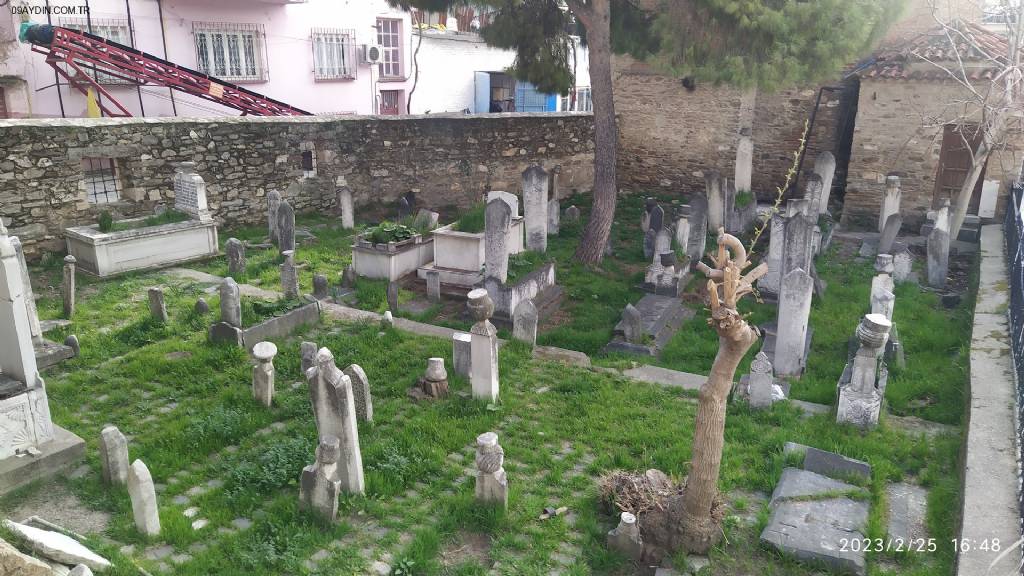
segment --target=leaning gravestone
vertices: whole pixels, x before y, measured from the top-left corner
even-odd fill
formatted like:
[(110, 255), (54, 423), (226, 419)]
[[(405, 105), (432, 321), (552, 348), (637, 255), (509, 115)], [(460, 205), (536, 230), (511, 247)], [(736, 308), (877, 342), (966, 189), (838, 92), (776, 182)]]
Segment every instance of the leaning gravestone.
[(508, 262), (508, 248), (507, 244), (512, 217), (512, 210), (507, 202), (499, 198), (488, 201), (485, 210), (485, 277), (495, 278), (502, 283), (507, 282)]
[(341, 218), (341, 224), (343, 229), (354, 229), (354, 204), (351, 189), (347, 186), (343, 186), (338, 189), (337, 196), (337, 200)]
[(664, 229), (665, 219), (665, 211), (660, 205), (656, 205), (651, 209), (650, 218), (650, 230), (654, 230), (656, 234)]
[(321, 348), (318, 352), (315, 366), (307, 371), (305, 375), (309, 388), (318, 433), (322, 441), (332, 435), (340, 440), (341, 450), (341, 457), (338, 468), (338, 477), (341, 481), (341, 488), (348, 492), (361, 493), (365, 492), (365, 484), (358, 432), (356, 411), (351, 379), (336, 367), (333, 354), (326, 348)]
[(295, 214), (291, 205), (286, 201), (282, 201), (277, 211), (277, 231), (279, 239), (278, 246), (280, 252), (295, 251)]
[(513, 313), (513, 338), (530, 344), (531, 346), (536, 344), (537, 329), (538, 321), (538, 312), (532, 300), (527, 298), (521, 301), (516, 307)]
[(424, 209), (420, 209), (413, 223), (413, 227), (418, 230), (432, 230), (437, 227), (439, 217), (439, 213)]
[(725, 226), (726, 222), (725, 201), (720, 174), (716, 171), (712, 170), (705, 174), (706, 193), (708, 212), (707, 210), (708, 225), (711, 230), (717, 230)]
[(894, 243), (901, 229), (903, 221), (901, 214), (897, 213), (889, 216), (884, 223), (879, 242), (878, 251), (879, 254), (890, 254)]
[(163, 291), (160, 287), (154, 287), (148, 289), (148, 296), (150, 313), (152, 318), (158, 322), (165, 323), (169, 320)]
[(833, 154), (828, 151), (823, 151), (816, 157), (813, 171), (821, 178), (822, 186), (822, 192), (817, 206), (818, 214), (825, 214), (828, 210), (828, 206), (832, 184), (836, 167), (836, 160)]
[(879, 232), (883, 231), (886, 222), (891, 215), (899, 213), (900, 209), (901, 198), (900, 177), (893, 175), (889, 175), (886, 179), (886, 187), (883, 195), (881, 208), (879, 216), (878, 227)]
[(352, 364), (344, 369), (345, 375), (349, 377), (352, 385), (356, 414), (357, 419), (367, 422), (373, 422), (373, 412), (372, 397), (370, 387), (366, 373), (358, 364)]
[(548, 193), (549, 178), (547, 173), (540, 165), (534, 164), (526, 169), (522, 175), (523, 198), (526, 233), (526, 247), (529, 251), (544, 253), (547, 247)]
[(308, 370), (316, 365), (316, 357), (318, 350), (317, 344), (313, 342), (303, 341), (300, 345), (300, 366), (303, 377)]
[(99, 449), (101, 464), (102, 479), (107, 485), (122, 486), (127, 484), (129, 473), (129, 457), (126, 437), (114, 426), (107, 426), (101, 431)]
[(808, 214), (812, 221), (816, 221), (819, 214), (819, 207), (821, 199), (823, 195), (823, 183), (820, 175), (813, 173), (807, 176), (805, 184), (805, 199), (808, 200)]
[(622, 315), (623, 335), (625, 341), (631, 344), (642, 344), (644, 336), (642, 317), (639, 311), (629, 302), (625, 308)]
[(268, 207), (267, 211), (268, 219), (268, 235), (271, 242), (275, 244), (279, 244), (278, 223), (278, 212), (282, 199), (280, 194), (277, 190), (272, 190), (267, 195), (267, 203)]
[(236, 238), (229, 238), (225, 245), (225, 249), (228, 265), (228, 275), (232, 277), (243, 277), (246, 269), (246, 257), (244, 244)]
[(786, 220), (778, 214), (774, 214), (771, 218), (769, 229), (769, 245), (765, 261), (768, 267), (768, 271), (758, 282), (759, 289), (774, 294), (779, 294), (782, 276), (782, 263), (785, 244)]
[(560, 216), (561, 212), (559, 199), (553, 197), (548, 203), (548, 208), (547, 215), (548, 219), (547, 226), (547, 234), (550, 236), (558, 236), (560, 229)]
[(161, 530), (155, 486), (151, 475), (145, 464), (140, 460), (136, 460), (129, 469), (128, 488), (136, 527), (141, 533), (147, 536), (158, 536)]

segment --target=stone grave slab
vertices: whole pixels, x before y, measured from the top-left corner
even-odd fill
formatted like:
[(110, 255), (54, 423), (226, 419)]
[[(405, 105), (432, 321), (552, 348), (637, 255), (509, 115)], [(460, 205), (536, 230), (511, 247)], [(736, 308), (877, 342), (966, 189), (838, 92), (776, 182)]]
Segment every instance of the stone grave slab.
[(616, 337), (605, 349), (609, 351), (657, 356), (685, 321), (693, 317), (694, 313), (690, 308), (685, 307), (679, 298), (668, 296), (652, 294), (646, 294), (634, 307), (640, 312), (643, 331), (649, 344), (629, 344), (622, 337), (626, 326), (620, 321), (616, 326), (614, 330)]
[(802, 561), (823, 565), (838, 573), (859, 576), (866, 574), (866, 560), (864, 551), (853, 551), (850, 546), (843, 547), (841, 542), (863, 539), (863, 531), (868, 515), (868, 503), (842, 498), (834, 498), (814, 501), (785, 501), (776, 508), (760, 537), (761, 541)]
[(888, 485), (886, 489), (888, 506), (888, 537), (894, 540), (901, 539), (905, 544), (913, 540), (927, 538), (926, 524), (927, 490), (920, 486), (907, 483), (896, 483)]
[(851, 484), (830, 478), (817, 473), (790, 467), (784, 469), (779, 481), (774, 490), (768, 505), (773, 508), (783, 501), (793, 499), (803, 499), (825, 493), (832, 494), (858, 490), (859, 488)]
[(833, 478), (841, 479), (854, 478), (864, 480), (869, 480), (871, 475), (871, 467), (868, 463), (811, 447), (806, 447), (803, 469)]

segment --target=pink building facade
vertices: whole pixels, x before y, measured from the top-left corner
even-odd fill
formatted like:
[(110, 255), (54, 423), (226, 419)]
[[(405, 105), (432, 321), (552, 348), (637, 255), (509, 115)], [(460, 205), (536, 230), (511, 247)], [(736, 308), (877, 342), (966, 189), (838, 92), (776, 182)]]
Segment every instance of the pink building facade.
[[(0, 10), (0, 86), (3, 103), (0, 117), (80, 117), (86, 115), (86, 97), (62, 82), (58, 89), (54, 72), (43, 56), (17, 40), (17, 31), (23, 21), (85, 30), (183, 66), (215, 76), (315, 114), (406, 114), (405, 104), (410, 86), (410, 15), (390, 8), (384, 0), (77, 0), (49, 0), (50, 14), (45, 13), (46, 0), (14, 0)], [(127, 85), (100, 74), (101, 84), (135, 116), (211, 116), (238, 115), (237, 111), (164, 87)], [(381, 46), (380, 63), (369, 63), (364, 52), (367, 45)]]

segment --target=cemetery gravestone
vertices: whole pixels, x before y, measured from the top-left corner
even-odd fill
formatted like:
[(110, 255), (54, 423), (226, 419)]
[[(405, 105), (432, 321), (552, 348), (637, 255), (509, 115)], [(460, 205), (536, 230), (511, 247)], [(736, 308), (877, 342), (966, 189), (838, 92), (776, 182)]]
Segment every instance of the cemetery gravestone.
[[(284, 261), (280, 266), (280, 276), (282, 287), (282, 291), (286, 299), (297, 299), (300, 291), (299, 286), (298, 272), (295, 266), (293, 250), (284, 250), (282, 253), (284, 257)], [(284, 233), (282, 228), (282, 234)]]
[(574, 205), (570, 205), (566, 210), (565, 217), (566, 221), (570, 223), (578, 222), (581, 216), (579, 208)]
[(373, 422), (373, 410), (372, 397), (368, 378), (364, 370), (357, 364), (352, 364), (344, 369), (345, 376), (348, 376), (351, 382), (357, 419), (367, 422)]
[(503, 191), (492, 191), (487, 194), (487, 198), (486, 200), (488, 204), (495, 199), (501, 200), (507, 204), (510, 210), (511, 217), (516, 219), (519, 215), (519, 198), (514, 194)]
[(237, 276), (244, 277), (246, 269), (246, 257), (244, 244), (236, 238), (229, 238), (225, 244), (225, 248), (228, 264), (228, 275), (232, 277)]
[(740, 192), (750, 192), (752, 189), (751, 182), (752, 178), (753, 144), (752, 139), (747, 135), (741, 135), (737, 144), (735, 168), (734, 180), (736, 190)]
[(530, 344), (531, 346), (536, 344), (536, 340), (538, 323), (538, 311), (531, 299), (523, 299), (516, 307), (513, 313), (513, 338)]
[(309, 369), (316, 365), (316, 357), (318, 350), (317, 344), (313, 342), (303, 341), (300, 345), (300, 365), (303, 376), (306, 374)]
[(347, 230), (354, 229), (354, 204), (351, 189), (347, 186), (343, 186), (338, 189), (337, 196), (342, 228)]
[(879, 357), (886, 343), (892, 325), (884, 316), (868, 313), (863, 319), (857, 330), (860, 347), (853, 359), (852, 365), (845, 370), (839, 386), (839, 399), (837, 407), (837, 422), (851, 424), (863, 428), (872, 428), (877, 424), (888, 374), (884, 364), (880, 362)]
[(947, 199), (945, 204), (938, 212), (934, 227), (928, 237), (927, 244), (927, 273), (929, 286), (936, 288), (944, 288), (947, 282), (950, 232), (949, 203)]
[(273, 360), (277, 353), (277, 346), (271, 342), (260, 342), (253, 347), (252, 353), (257, 362), (253, 369), (252, 388), (254, 397), (258, 403), (268, 408), (272, 406), (275, 389), (275, 368), (273, 364)]
[(511, 224), (512, 212), (509, 204), (500, 198), (497, 198), (489, 201), (485, 209), (485, 277), (495, 278), (502, 283), (507, 282), (508, 262), (508, 250), (507, 241)]
[(278, 247), (280, 252), (295, 251), (295, 214), (290, 202), (283, 200), (277, 210), (277, 223)]
[(157, 321), (165, 324), (168, 320), (168, 316), (162, 288), (154, 287), (148, 290), (149, 307), (151, 316)]
[(453, 334), (453, 367), (456, 374), (463, 377), (467, 378), (471, 377), (472, 356), (471, 339), (471, 334), (457, 332)]
[(400, 285), (396, 282), (392, 281), (388, 283), (386, 290), (386, 297), (389, 310), (393, 312), (397, 312), (399, 308)]
[(750, 366), (750, 374), (748, 380), (748, 384), (749, 402), (752, 407), (758, 409), (769, 408), (773, 401), (772, 395), (774, 384), (774, 378), (772, 369), (772, 365), (766, 354), (762, 351), (756, 355)]
[(161, 530), (155, 486), (151, 475), (145, 464), (141, 460), (137, 460), (129, 467), (128, 487), (136, 528), (143, 534), (147, 536), (158, 536)]
[(553, 198), (548, 202), (547, 217), (547, 234), (550, 236), (557, 236), (560, 231), (560, 216), (561, 212), (559, 199)]
[(522, 175), (523, 197), (526, 232), (526, 248), (531, 251), (542, 253), (546, 252), (547, 242), (548, 174), (541, 166), (534, 164), (526, 169)]
[(341, 457), (341, 451), (340, 440), (334, 436), (326, 436), (321, 439), (316, 450), (316, 461), (313, 465), (305, 467), (302, 472), (300, 480), (300, 502), (303, 508), (313, 511), (316, 515), (329, 522), (337, 521), (338, 502), (342, 489), (342, 483), (338, 476), (338, 463)]
[(105, 484), (110, 485), (123, 486), (127, 484), (129, 473), (129, 458), (127, 440), (116, 426), (105, 426), (101, 432), (99, 450), (102, 477)]
[(903, 219), (901, 214), (896, 213), (888, 216), (881, 232), (878, 249), (878, 253), (883, 254), (890, 254), (902, 226)]
[(467, 295), (469, 309), (476, 322), (471, 328), (471, 384), (473, 397), (491, 402), (496, 401), (499, 393), (497, 336), (495, 327), (489, 322), (494, 310), (494, 304), (486, 289), (479, 288), (472, 291)]
[(806, 348), (807, 326), (813, 292), (813, 278), (798, 267), (784, 277), (781, 284), (777, 321), (777, 333), (773, 366), (777, 374), (785, 376), (799, 376), (806, 365)]
[(631, 344), (642, 344), (644, 339), (644, 333), (642, 320), (642, 316), (636, 307), (630, 303), (625, 306), (622, 316), (622, 322), (624, 327), (623, 336), (626, 341)]
[(339, 439), (341, 448), (341, 457), (338, 467), (338, 476), (341, 481), (341, 488), (348, 492), (361, 493), (365, 492), (365, 485), (358, 433), (356, 412), (351, 379), (336, 367), (333, 354), (326, 348), (321, 348), (318, 352), (315, 366), (306, 372), (317, 429), (321, 440), (333, 436)]
[(879, 233), (883, 231), (887, 220), (891, 215), (899, 213), (901, 198), (900, 177), (893, 175), (889, 175), (886, 179), (886, 187), (883, 195), (881, 209), (879, 217), (878, 226)]
[(475, 459), (477, 470), (475, 493), (477, 501), (487, 504), (500, 504), (503, 508), (507, 508), (508, 500), (508, 483), (506, 474), (503, 468), (504, 454), (503, 449), (498, 443), (498, 435), (493, 432), (487, 432), (477, 437), (477, 451)]
[(317, 300), (326, 300), (329, 296), (329, 283), (327, 277), (319, 273), (313, 275), (313, 297)]
[(828, 210), (828, 206), (832, 184), (836, 167), (836, 160), (833, 154), (828, 151), (823, 151), (816, 156), (814, 168), (814, 173), (820, 177), (822, 184), (822, 190), (818, 204), (818, 214), (825, 214)]
[(425, 276), (428, 300), (435, 303), (441, 301), (441, 287), (440, 272), (435, 269), (430, 269), (426, 271)]
[(725, 227), (726, 219), (724, 191), (721, 186), (722, 184), (720, 174), (716, 171), (711, 170), (705, 176), (707, 203), (708, 208), (707, 213), (708, 225), (711, 230), (717, 230)]
[(173, 181), (173, 185), (175, 193), (175, 210), (187, 214), (191, 217), (205, 222), (212, 218), (208, 210), (206, 186), (205, 181), (195, 170), (195, 162), (182, 162), (176, 169)]
[(423, 377), (419, 380), (420, 391), (423, 396), (436, 399), (445, 397), (449, 394), (448, 377), (444, 362), (444, 358), (429, 358), (427, 368)]
[(268, 234), (271, 242), (279, 245), (278, 222), (278, 212), (282, 199), (280, 194), (277, 190), (272, 190), (267, 194)]
[(71, 319), (74, 314), (75, 304), (76, 278), (75, 279), (77, 259), (72, 255), (67, 255), (64, 259), (62, 291), (63, 299), (63, 314), (66, 319)]

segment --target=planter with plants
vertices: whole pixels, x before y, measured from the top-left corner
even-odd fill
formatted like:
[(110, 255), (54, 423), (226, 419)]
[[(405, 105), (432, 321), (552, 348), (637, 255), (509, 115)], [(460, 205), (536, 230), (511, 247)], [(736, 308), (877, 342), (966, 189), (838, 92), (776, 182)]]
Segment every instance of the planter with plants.
[(218, 254), (218, 240), (216, 222), (209, 218), (194, 218), (182, 212), (168, 210), (154, 216), (116, 221), (108, 211), (101, 212), (95, 225), (72, 227), (64, 231), (68, 253), (76, 257), (80, 269), (97, 276), (104, 277), (131, 271), (153, 269), (195, 260), (213, 257)]
[(366, 230), (357, 237), (353, 249), (353, 266), (357, 275), (368, 278), (393, 281), (415, 271), (433, 259), (433, 235), (404, 224), (386, 221)]
[[(483, 280), (483, 271), (485, 260), (484, 219), (484, 204), (479, 204), (466, 212), (455, 222), (434, 231), (433, 263), (420, 268), (418, 276), (425, 279), (427, 270), (439, 270), (441, 284), (468, 287), (474, 286)], [(507, 241), (510, 256), (524, 251), (524, 219), (516, 215), (512, 220)]]

